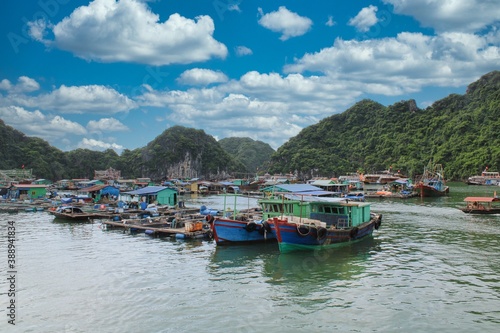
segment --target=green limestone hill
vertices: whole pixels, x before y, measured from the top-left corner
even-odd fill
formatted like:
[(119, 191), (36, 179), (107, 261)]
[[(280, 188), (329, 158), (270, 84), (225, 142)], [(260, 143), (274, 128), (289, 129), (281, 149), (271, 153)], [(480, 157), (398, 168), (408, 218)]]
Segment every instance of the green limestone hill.
[(80, 149), (64, 152), (51, 146), (45, 141), (39, 138), (29, 137), (0, 121), (0, 170), (20, 169), (24, 165), (26, 169), (31, 169), (36, 177), (57, 180), (68, 178), (86, 178), (93, 179), (95, 170), (104, 170), (112, 167), (121, 171), (122, 176), (128, 178), (149, 177), (157, 181), (170, 177), (182, 177), (210, 179), (225, 179), (230, 173), (247, 171), (245, 166), (227, 153), (212, 136), (205, 134), (203, 130), (198, 130), (177, 126), (167, 129), (145, 147), (132, 150), (124, 150), (120, 156), (112, 148), (102, 152), (85, 149)]
[(303, 178), (309, 178), (313, 176), (337, 176), (351, 172), (359, 171), (370, 172), (392, 168), (410, 175), (420, 174), (430, 159), (445, 166), (445, 178), (459, 180), (478, 173), (487, 166), (492, 170), (500, 170), (500, 71), (495, 71), (485, 75), (470, 85), (464, 95), (453, 94), (436, 102), (431, 106), (423, 110), (418, 108), (414, 100), (402, 101), (386, 107), (371, 100), (362, 100), (341, 114), (332, 115), (316, 124), (306, 128), (278, 149), (271, 159), (270, 172), (284, 172), (295, 171)]
[(232, 137), (219, 140), (219, 143), (223, 149), (236, 159), (245, 165), (247, 173), (252, 173), (254, 174), (260, 170), (267, 170), (269, 161), (272, 154), (275, 152), (270, 145), (261, 141), (257, 141), (249, 138)]
[(227, 153), (212, 136), (206, 134), (203, 130), (198, 130), (179, 126), (175, 126), (166, 130), (142, 149), (139, 168), (143, 174), (155, 179), (164, 179), (168, 177), (185, 178), (222, 179), (229, 177), (229, 174), (235, 172), (245, 172), (245, 166)]

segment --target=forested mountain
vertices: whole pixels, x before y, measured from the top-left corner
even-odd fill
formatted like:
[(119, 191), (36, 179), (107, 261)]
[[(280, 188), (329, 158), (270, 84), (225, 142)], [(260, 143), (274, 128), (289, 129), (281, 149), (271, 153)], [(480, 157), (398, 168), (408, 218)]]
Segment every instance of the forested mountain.
[(136, 165), (136, 169), (140, 169), (143, 175), (148, 175), (155, 179), (164, 179), (168, 177), (185, 178), (223, 179), (229, 177), (230, 173), (237, 172), (245, 172), (245, 166), (240, 162), (231, 157), (212, 136), (208, 135), (202, 130), (191, 129), (179, 126), (175, 126), (166, 130), (147, 145), (141, 152), (140, 165)]
[(493, 171), (500, 170), (500, 71), (495, 71), (485, 75), (475, 82), (469, 85), (465, 95), (452, 94), (423, 110), (418, 108), (414, 100), (403, 101), (387, 107), (371, 100), (362, 100), (341, 114), (331, 116), (312, 126), (306, 128), (278, 149), (271, 159), (270, 172), (283, 172), (296, 171), (304, 180), (313, 176), (337, 176), (354, 171), (371, 172), (393, 168), (411, 176), (422, 173), (424, 167), (430, 160), (443, 165), (446, 179), (462, 180), (473, 174), (478, 174), (487, 166)]
[(35, 177), (56, 180), (67, 178), (94, 178), (94, 170), (104, 170), (111, 167), (121, 171), (122, 176), (128, 178), (149, 177), (155, 180), (161, 180), (170, 177), (197, 177), (207, 179), (222, 179), (235, 172), (241, 173), (246, 171), (246, 167), (227, 153), (212, 136), (205, 134), (203, 130), (199, 130), (177, 126), (167, 129), (145, 147), (132, 150), (124, 150), (120, 156), (112, 148), (102, 152), (85, 149), (81, 149), (65, 152), (51, 146), (45, 141), (39, 138), (29, 137), (7, 125), (0, 119), (0, 170), (19, 169), (23, 166), (27, 169), (32, 169)]
[(221, 147), (237, 160), (241, 161), (245, 165), (247, 173), (254, 173), (261, 171), (264, 173), (268, 170), (268, 165), (271, 155), (275, 152), (270, 145), (261, 141), (257, 141), (250, 138), (232, 137), (219, 140)]

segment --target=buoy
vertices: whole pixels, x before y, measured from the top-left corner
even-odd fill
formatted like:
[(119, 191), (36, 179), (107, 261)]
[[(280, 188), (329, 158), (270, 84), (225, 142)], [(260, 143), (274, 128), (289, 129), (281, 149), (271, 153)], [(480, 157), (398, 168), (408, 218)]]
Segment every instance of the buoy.
[(176, 239), (184, 239), (187, 237), (183, 234), (179, 233), (178, 232), (175, 236)]

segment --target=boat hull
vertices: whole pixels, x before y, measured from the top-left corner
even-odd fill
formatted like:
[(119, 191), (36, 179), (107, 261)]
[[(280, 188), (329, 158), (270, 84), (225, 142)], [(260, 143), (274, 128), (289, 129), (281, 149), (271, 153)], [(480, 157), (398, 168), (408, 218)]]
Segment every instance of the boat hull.
[(269, 223), (268, 221), (242, 221), (223, 218), (216, 218), (211, 224), (214, 239), (218, 245), (240, 244), (266, 242), (276, 242), (276, 235), (273, 223)]
[(450, 188), (446, 187), (442, 190), (438, 190), (435, 188), (431, 186), (423, 185), (419, 185), (415, 187), (415, 189), (420, 196), (425, 197), (436, 197), (445, 196), (449, 193), (449, 189)]
[(461, 209), (464, 213), (471, 214), (487, 215), (490, 214), (500, 214), (500, 208), (482, 209), (472, 209), (465, 208)]
[(306, 250), (312, 250), (333, 248), (371, 236), (374, 230), (379, 228), (381, 224), (381, 215), (374, 215), (370, 220), (356, 227), (347, 229), (336, 229), (320, 227), (316, 227), (297, 224), (282, 220), (275, 219), (274, 224), (276, 231), (276, 236), (278, 241), (280, 252), (286, 252)]

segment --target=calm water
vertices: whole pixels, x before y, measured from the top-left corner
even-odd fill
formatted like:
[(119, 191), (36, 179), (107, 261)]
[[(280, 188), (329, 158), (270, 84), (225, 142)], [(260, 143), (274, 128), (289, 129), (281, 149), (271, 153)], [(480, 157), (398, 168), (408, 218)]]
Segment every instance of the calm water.
[[(276, 244), (248, 246), (218, 247), (212, 241), (180, 241), (152, 238), (143, 234), (130, 235), (118, 230), (102, 231), (99, 223), (89, 224), (56, 223), (47, 213), (0, 214), (0, 243), (2, 275), (0, 279), (0, 331), (29, 332), (281, 332), (498, 332), (500, 324), (500, 216), (468, 216), (457, 209), (466, 195), (492, 195), (495, 187), (470, 187), (460, 184), (451, 184), (451, 195), (445, 199), (373, 200), (372, 210), (383, 213), (382, 227), (371, 238), (332, 251), (280, 254)], [(7, 276), (7, 221), (16, 221), (17, 266), (16, 325), (14, 329), (7, 322), (8, 289)], [(221, 196), (186, 200), (188, 205), (197, 207), (203, 204), (211, 208), (224, 208)], [(240, 209), (254, 206), (255, 200), (239, 198), (237, 204)]]

